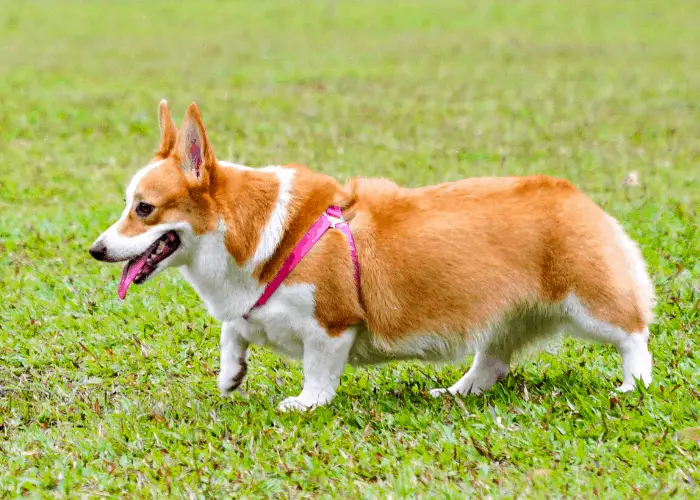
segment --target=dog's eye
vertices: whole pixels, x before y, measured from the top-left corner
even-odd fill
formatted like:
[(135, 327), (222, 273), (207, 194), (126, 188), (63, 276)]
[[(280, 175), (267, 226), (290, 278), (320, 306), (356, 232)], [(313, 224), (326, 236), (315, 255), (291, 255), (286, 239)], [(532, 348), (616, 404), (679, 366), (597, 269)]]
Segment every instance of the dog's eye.
[(135, 211), (136, 215), (143, 218), (148, 217), (153, 211), (155, 207), (154, 206), (144, 202), (139, 202), (135, 209)]

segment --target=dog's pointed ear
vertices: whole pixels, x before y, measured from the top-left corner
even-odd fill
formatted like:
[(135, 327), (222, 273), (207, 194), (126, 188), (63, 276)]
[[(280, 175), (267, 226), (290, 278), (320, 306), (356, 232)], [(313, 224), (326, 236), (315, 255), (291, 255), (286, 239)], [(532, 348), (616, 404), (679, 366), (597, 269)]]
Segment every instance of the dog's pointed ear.
[(213, 169), (216, 165), (216, 160), (207, 136), (205, 128), (197, 105), (193, 101), (188, 108), (178, 135), (175, 151), (181, 167), (186, 176), (200, 184), (206, 184)]
[(161, 142), (158, 150), (156, 156), (164, 159), (168, 157), (175, 147), (177, 136), (177, 130), (168, 108), (168, 104), (166, 100), (162, 99), (159, 104), (159, 123), (161, 135)]

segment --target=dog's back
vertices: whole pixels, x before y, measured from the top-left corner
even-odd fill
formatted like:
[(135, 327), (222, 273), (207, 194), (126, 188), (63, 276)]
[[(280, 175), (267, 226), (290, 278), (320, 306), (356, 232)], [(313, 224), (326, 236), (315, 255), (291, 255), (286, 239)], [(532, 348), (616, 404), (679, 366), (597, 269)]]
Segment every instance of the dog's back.
[(614, 222), (586, 196), (566, 181), (543, 176), (519, 178), (478, 178), (416, 189), (404, 189), (386, 181), (358, 180), (350, 185), (355, 213), (352, 223), (362, 270), (362, 289), (368, 329), (375, 334), (390, 339), (418, 333), (436, 332), (468, 336), (470, 331), (483, 328), (513, 308), (534, 304), (557, 304), (573, 293), (600, 319), (632, 331), (641, 331), (650, 317), (651, 302), (641, 295), (628, 263), (639, 259), (619, 241), (624, 234)]

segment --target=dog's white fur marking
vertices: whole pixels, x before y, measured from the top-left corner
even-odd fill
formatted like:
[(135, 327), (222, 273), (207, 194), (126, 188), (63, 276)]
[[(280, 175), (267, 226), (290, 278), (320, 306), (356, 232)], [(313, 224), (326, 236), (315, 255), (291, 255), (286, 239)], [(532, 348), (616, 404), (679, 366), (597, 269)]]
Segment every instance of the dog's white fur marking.
[[(513, 353), (533, 340), (552, 335), (564, 329), (583, 338), (614, 344), (622, 354), (623, 382), (619, 391), (634, 390), (637, 378), (647, 385), (651, 382), (652, 360), (647, 348), (649, 331), (628, 332), (594, 318), (575, 295), (570, 295), (559, 305), (530, 304), (506, 314), (481, 331), (463, 332), (462, 340), (448, 340), (440, 334), (423, 333), (395, 343), (384, 342), (360, 327), (352, 328), (331, 338), (315, 319), (315, 287), (309, 284), (282, 285), (264, 306), (251, 312), (248, 322), (242, 318), (259, 297), (264, 288), (252, 276), (253, 270), (272, 256), (286, 231), (294, 176), (294, 170), (276, 166), (255, 169), (227, 162), (218, 162), (222, 167), (268, 172), (278, 176), (280, 187), (274, 209), (260, 236), (260, 243), (251, 260), (240, 267), (228, 253), (224, 240), (226, 228), (222, 221), (212, 232), (196, 237), (187, 223), (158, 225), (142, 235), (129, 238), (118, 234), (116, 227), (131, 209), (135, 189), (146, 174), (161, 163), (157, 162), (145, 167), (134, 176), (127, 189), (127, 205), (121, 219), (99, 237), (113, 255), (131, 258), (143, 252), (166, 231), (175, 230), (180, 234), (181, 245), (177, 252), (161, 263), (158, 268), (176, 265), (205, 303), (211, 315), (223, 322), (221, 334), (221, 366), (218, 384), (222, 394), (229, 394), (245, 375), (248, 345), (254, 344), (267, 345), (280, 352), (303, 360), (304, 384), (300, 395), (286, 399), (278, 406), (283, 411), (305, 409), (332, 402), (346, 363), (365, 364), (401, 359), (460, 360), (470, 351), (476, 352), (472, 367), (462, 378), (448, 389), (434, 389), (430, 394), (479, 394), (487, 390), (507, 374)], [(614, 218), (609, 217), (617, 243), (625, 252), (642, 303), (650, 305), (645, 318), (649, 321), (654, 292), (639, 250)]]
[(224, 238), (226, 230), (224, 224), (220, 222), (214, 231), (195, 238), (193, 242), (185, 249), (187, 256), (186, 261), (180, 268), (182, 274), (204, 302), (210, 314), (215, 318), (224, 322), (239, 319), (255, 303), (262, 289), (249, 273), (245, 272), (239, 268), (225, 246)]
[(148, 173), (159, 166), (163, 164), (166, 160), (160, 160), (151, 163), (145, 166), (134, 175), (131, 180), (125, 191), (126, 199), (126, 206), (124, 211), (120, 220), (121, 221), (126, 217), (133, 204), (134, 196), (139, 184)]
[(644, 308), (643, 314), (643, 318), (646, 324), (652, 323), (654, 318), (652, 312), (655, 302), (655, 298), (654, 287), (649, 276), (644, 259), (638, 246), (626, 233), (618, 221), (610, 215), (606, 214), (607, 219), (612, 227), (615, 237), (616, 242), (620, 248), (622, 248), (627, 258), (628, 270), (637, 288), (638, 299)]
[(262, 233), (259, 245), (250, 261), (246, 264), (246, 268), (251, 271), (268, 260), (273, 255), (281, 241), (284, 234), (288, 216), (288, 207), (291, 201), (291, 189), (295, 172), (292, 169), (280, 167), (266, 167), (263, 171), (274, 173), (277, 177), (280, 184), (278, 196), (273, 212)]
[(245, 171), (255, 171), (275, 174), (279, 182), (279, 193), (273, 211), (261, 234), (260, 242), (252, 258), (245, 265), (246, 271), (251, 272), (270, 258), (274, 253), (280, 243), (284, 233), (288, 217), (288, 208), (291, 201), (293, 180), (295, 173), (293, 169), (277, 166), (269, 166), (255, 169), (242, 165), (220, 161), (219, 165), (229, 168), (234, 168)]
[(581, 302), (572, 293), (564, 302), (564, 308), (571, 319), (572, 333), (582, 338), (599, 342), (614, 344), (622, 356), (623, 374), (623, 382), (617, 391), (628, 392), (635, 388), (635, 379), (640, 379), (648, 387), (652, 379), (652, 359), (648, 349), (649, 332), (647, 328), (640, 332), (627, 332), (622, 329), (599, 320), (590, 315)]

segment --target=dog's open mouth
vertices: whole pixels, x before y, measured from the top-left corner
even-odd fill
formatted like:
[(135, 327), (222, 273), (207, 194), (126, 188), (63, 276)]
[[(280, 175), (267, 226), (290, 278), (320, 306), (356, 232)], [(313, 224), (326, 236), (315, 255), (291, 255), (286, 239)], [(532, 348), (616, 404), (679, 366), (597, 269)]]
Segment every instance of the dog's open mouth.
[(140, 256), (130, 260), (124, 267), (118, 287), (118, 296), (123, 300), (131, 283), (141, 284), (156, 270), (158, 264), (176, 251), (180, 244), (180, 240), (176, 232), (170, 230), (157, 240)]

